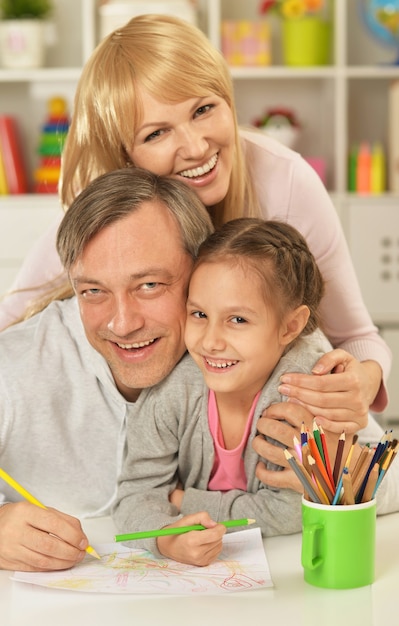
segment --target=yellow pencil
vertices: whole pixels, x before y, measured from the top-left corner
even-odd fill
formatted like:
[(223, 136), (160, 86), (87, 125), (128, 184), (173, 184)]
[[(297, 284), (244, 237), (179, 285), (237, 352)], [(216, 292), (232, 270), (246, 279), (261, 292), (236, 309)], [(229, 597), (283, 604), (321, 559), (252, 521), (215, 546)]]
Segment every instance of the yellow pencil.
[[(0, 467), (0, 477), (16, 491), (25, 499), (29, 502), (41, 508), (45, 509), (48, 508), (39, 501), (8, 474)], [(101, 558), (95, 550), (90, 546), (86, 547), (86, 552), (90, 554), (97, 559)]]

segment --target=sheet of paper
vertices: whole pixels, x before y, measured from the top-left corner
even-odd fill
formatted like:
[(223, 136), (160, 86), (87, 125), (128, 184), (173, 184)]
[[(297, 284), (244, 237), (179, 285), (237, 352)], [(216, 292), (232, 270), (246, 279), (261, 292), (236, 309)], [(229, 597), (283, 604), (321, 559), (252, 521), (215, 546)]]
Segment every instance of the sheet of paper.
[(14, 572), (12, 579), (16, 581), (53, 588), (84, 592), (138, 594), (182, 594), (186, 595), (211, 594), (218, 595), (273, 586), (259, 528), (225, 534), (223, 552), (215, 563), (206, 567), (196, 567), (179, 563), (168, 559), (156, 559), (150, 552), (138, 549), (132, 549), (122, 544), (98, 544), (93, 546), (101, 557), (101, 561), (87, 555), (83, 562), (70, 570), (46, 573)]

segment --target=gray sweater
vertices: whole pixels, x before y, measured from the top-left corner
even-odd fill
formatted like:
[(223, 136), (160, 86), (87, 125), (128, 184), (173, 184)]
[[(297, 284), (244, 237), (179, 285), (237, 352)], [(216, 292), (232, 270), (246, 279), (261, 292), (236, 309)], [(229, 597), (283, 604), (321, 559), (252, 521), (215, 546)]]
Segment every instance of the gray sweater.
[[(127, 422), (127, 455), (120, 480), (117, 503), (114, 513), (116, 523), (121, 532), (129, 532), (160, 528), (181, 518), (175, 506), (169, 502), (168, 497), (180, 480), (185, 491), (181, 511), (183, 515), (206, 510), (215, 521), (238, 518), (255, 518), (264, 536), (297, 532), (301, 527), (300, 495), (292, 490), (270, 490), (255, 477), (255, 469), (259, 458), (251, 446), (257, 431), (257, 421), (266, 407), (275, 402), (280, 402), (284, 399), (277, 390), (281, 374), (286, 371), (309, 372), (320, 356), (330, 349), (327, 340), (317, 331), (312, 336), (300, 339), (288, 353), (282, 357), (262, 391), (255, 409), (251, 431), (244, 454), (244, 462), (247, 481), (247, 492), (236, 489), (225, 492), (207, 490), (214, 459), (214, 447), (208, 424), (208, 391), (198, 367), (187, 354), (156, 393), (147, 397), (145, 409)], [(155, 539), (134, 542), (158, 554)]]
[[(104, 359), (88, 343), (81, 322), (76, 299), (56, 302), (34, 318), (0, 333), (0, 466), (43, 503), (81, 518), (109, 513), (116, 494), (116, 485), (124, 451), (126, 419), (130, 425), (130, 442), (135, 437), (139, 448), (145, 449), (154, 426), (154, 415), (161, 416), (168, 436), (155, 453), (154, 462), (161, 458), (175, 436), (177, 421), (193, 405), (200, 407), (203, 391), (198, 398), (194, 397), (202, 386), (202, 376), (193, 364), (186, 370), (184, 361), (159, 385), (142, 391), (136, 403), (128, 403), (116, 388), (112, 375)], [(399, 480), (392, 467), (384, 480), (377, 505), (383, 513), (399, 509)], [(0, 479), (0, 503), (21, 500), (20, 496)], [(369, 426), (364, 432), (365, 441), (378, 441), (382, 432), (371, 417)], [(152, 497), (151, 481), (155, 486), (157, 477), (151, 475), (144, 480), (149, 487), (148, 498)], [(195, 471), (190, 472), (190, 462), (186, 461), (186, 471), (192, 484)], [(282, 504), (292, 496), (288, 494), (276, 494)], [(131, 531), (129, 511), (127, 511), (125, 528)], [(205, 473), (211, 465), (211, 459), (204, 458)], [(176, 434), (181, 435), (185, 422), (184, 418)], [(165, 411), (171, 395), (173, 401), (169, 411)], [(273, 530), (280, 531), (276, 522)], [(169, 465), (174, 462), (172, 452)], [(137, 466), (137, 476), (142, 480)], [(171, 476), (165, 476), (166, 483)]]

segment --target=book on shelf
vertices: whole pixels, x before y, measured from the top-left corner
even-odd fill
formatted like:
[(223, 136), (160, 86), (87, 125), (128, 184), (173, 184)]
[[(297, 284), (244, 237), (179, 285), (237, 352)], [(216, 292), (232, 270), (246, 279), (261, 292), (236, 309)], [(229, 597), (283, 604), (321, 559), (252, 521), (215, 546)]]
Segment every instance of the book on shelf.
[(0, 146), (0, 195), (6, 195), (9, 193), (8, 188), (7, 179), (4, 164), (4, 162), (1, 149), (1, 144)]
[(17, 120), (14, 116), (4, 114), (0, 116), (0, 148), (8, 192), (10, 194), (21, 194), (28, 193), (28, 180), (20, 138)]
[(389, 162), (389, 190), (395, 193), (399, 193), (399, 80), (393, 80), (389, 86), (388, 105), (388, 122)]

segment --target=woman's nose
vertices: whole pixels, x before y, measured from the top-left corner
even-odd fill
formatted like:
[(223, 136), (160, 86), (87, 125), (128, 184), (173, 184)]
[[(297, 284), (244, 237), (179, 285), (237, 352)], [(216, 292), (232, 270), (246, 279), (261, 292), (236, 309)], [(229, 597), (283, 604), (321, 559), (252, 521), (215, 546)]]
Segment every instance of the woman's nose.
[(186, 159), (198, 160), (203, 159), (207, 152), (209, 145), (207, 140), (199, 129), (197, 129), (192, 126), (188, 126), (179, 130), (178, 138), (180, 155)]

